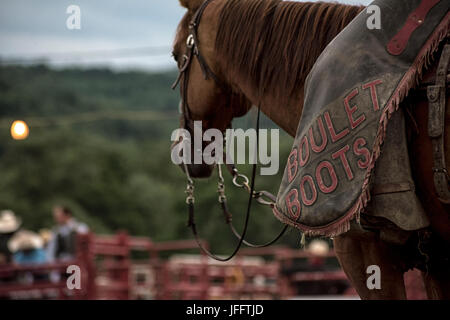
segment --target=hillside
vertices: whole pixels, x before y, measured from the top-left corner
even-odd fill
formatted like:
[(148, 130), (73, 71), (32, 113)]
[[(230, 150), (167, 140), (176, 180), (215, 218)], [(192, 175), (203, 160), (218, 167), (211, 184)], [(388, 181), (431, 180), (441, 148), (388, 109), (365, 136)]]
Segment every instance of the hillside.
[[(158, 240), (181, 239), (191, 236), (186, 226), (186, 212), (184, 200), (185, 176), (170, 160), (170, 133), (178, 126), (178, 92), (169, 88), (176, 76), (175, 72), (154, 74), (135, 72), (116, 73), (108, 70), (53, 70), (43, 66), (28, 67), (0, 67), (0, 204), (0, 208), (10, 208), (22, 217), (27, 228), (36, 229), (52, 226), (51, 208), (56, 202), (70, 205), (79, 219), (85, 221), (97, 232), (112, 232), (123, 229), (134, 235), (146, 235)], [(197, 184), (199, 224), (202, 234), (209, 239), (215, 249), (221, 251), (229, 249), (234, 243), (217, 206), (217, 181), (213, 178)], [(269, 210), (256, 207), (251, 223), (250, 235), (253, 241), (269, 240), (282, 227)], [(227, 185), (230, 202), (239, 230), (247, 200), (246, 195)], [(9, 134), (9, 127), (13, 119), (21, 119), (30, 124), (31, 134), (26, 141), (13, 141)], [(258, 178), (258, 186), (276, 193), (281, 177)], [(282, 140), (280, 174), (292, 142), (291, 138)], [(298, 234), (294, 232), (283, 241), (294, 244), (298, 241)], [(242, 119), (240, 123), (251, 123), (251, 119)]]

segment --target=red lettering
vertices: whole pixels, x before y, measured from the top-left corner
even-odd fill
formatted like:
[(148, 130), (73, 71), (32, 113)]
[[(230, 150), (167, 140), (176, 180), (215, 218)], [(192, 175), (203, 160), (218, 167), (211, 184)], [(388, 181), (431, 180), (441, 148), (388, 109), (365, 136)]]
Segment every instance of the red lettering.
[[(306, 136), (304, 136), (301, 140), (299, 148), (299, 156), (300, 166), (303, 167), (306, 165), (309, 160), (310, 153), (309, 148), (309, 144), (308, 140)], [(305, 147), (305, 153), (304, 150), (304, 145)], [(304, 157), (302, 156), (305, 155)]]
[(319, 146), (316, 144), (313, 132), (313, 128), (312, 126), (309, 130), (309, 136), (312, 150), (317, 153), (321, 152), (326, 148), (328, 141), (327, 135), (325, 131), (324, 125), (321, 117), (320, 116), (317, 120), (318, 125), (321, 137), (322, 144)]
[(296, 189), (292, 189), (286, 197), (285, 202), (286, 202), (287, 210), (290, 216), (296, 221), (297, 221), (300, 216), (301, 212), (301, 205), (299, 201), (298, 195), (298, 191)]
[(288, 178), (290, 184), (294, 179), (297, 174), (298, 170), (298, 153), (297, 149), (294, 148), (289, 157), (288, 166)]
[(370, 163), (370, 151), (366, 148), (361, 148), (367, 144), (366, 140), (363, 138), (359, 138), (355, 141), (354, 146), (354, 148), (353, 148), (355, 155), (360, 156), (364, 156), (365, 159), (364, 163), (362, 160), (358, 160), (358, 167), (361, 169), (367, 169)]
[(371, 97), (373, 105), (374, 111), (378, 111), (380, 109), (379, 104), (376, 88), (376, 86), (381, 84), (383, 83), (382, 80), (376, 80), (362, 86), (363, 89), (365, 90), (370, 88)]
[[(323, 193), (327, 194), (331, 193), (336, 190), (336, 189), (338, 185), (338, 181), (336, 173), (334, 168), (330, 162), (326, 161), (324, 161), (317, 166), (316, 171), (316, 177), (318, 184), (319, 188)], [(327, 170), (332, 182), (330, 186), (326, 186), (323, 180), (322, 173), (323, 168), (324, 169), (328, 169)]]
[(345, 129), (338, 134), (337, 135), (329, 113), (330, 112), (325, 112), (324, 115), (333, 143), (335, 143), (345, 137), (350, 132), (348, 128)]
[(353, 180), (354, 176), (348, 161), (346, 153), (350, 150), (350, 146), (348, 145), (347, 145), (340, 150), (332, 155), (332, 158), (336, 160), (337, 159), (339, 158), (340, 159), (348, 178), (350, 181)]
[(358, 108), (355, 104), (353, 107), (350, 107), (350, 100), (352, 99), (359, 94), (359, 91), (356, 87), (350, 94), (345, 97), (344, 102), (346, 112), (352, 129), (354, 129), (358, 127), (361, 123), (365, 121), (366, 117), (363, 113), (359, 118), (355, 120), (352, 115), (358, 110)]
[[(307, 175), (305, 176), (304, 176), (300, 184), (300, 189), (302, 198), (302, 202), (307, 206), (311, 206), (312, 205), (316, 202), (317, 198), (317, 190), (316, 188), (312, 177), (308, 175)], [(308, 199), (306, 193), (305, 188), (305, 184), (307, 181), (309, 185), (312, 193), (312, 195), (311, 199)]]

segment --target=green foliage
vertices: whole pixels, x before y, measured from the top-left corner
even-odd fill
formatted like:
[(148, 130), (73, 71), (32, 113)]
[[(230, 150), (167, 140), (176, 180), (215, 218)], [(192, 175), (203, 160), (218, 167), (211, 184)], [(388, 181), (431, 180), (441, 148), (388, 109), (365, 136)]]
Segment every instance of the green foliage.
[[(191, 238), (190, 232), (186, 227), (185, 178), (181, 170), (173, 165), (170, 159), (170, 134), (178, 125), (178, 93), (171, 90), (170, 85), (176, 76), (173, 72), (153, 74), (135, 72), (117, 73), (107, 70), (79, 70), (75, 69), (56, 71), (43, 66), (30, 67), (0, 67), (0, 125), (0, 197), (0, 208), (10, 208), (22, 217), (26, 228), (36, 229), (53, 226), (51, 207), (56, 204), (68, 204), (74, 211), (75, 215), (98, 233), (110, 233), (125, 229), (132, 235), (150, 236), (157, 241)], [(236, 242), (225, 224), (217, 203), (217, 183), (214, 175), (211, 179), (197, 182), (197, 220), (202, 236), (210, 242), (213, 249), (226, 254)], [(32, 125), (30, 137), (23, 141), (13, 141), (9, 134), (9, 119), (45, 118), (75, 117), (84, 112), (153, 111), (165, 115), (164, 120), (146, 121), (99, 119), (87, 122), (61, 123), (55, 120), (44, 125)], [(282, 227), (269, 210), (255, 204), (250, 225), (249, 236), (252, 241), (267, 241), (276, 235)], [(241, 230), (248, 199), (245, 193), (232, 187), (228, 180), (227, 193), (237, 229)], [(279, 176), (257, 178), (258, 189), (266, 189), (276, 194), (282, 171)], [(281, 172), (293, 140), (285, 135), (281, 137)], [(299, 239), (298, 233), (292, 232), (283, 242), (295, 245)], [(246, 123), (251, 126), (252, 116), (239, 120), (239, 126)], [(250, 168), (239, 168), (249, 174)]]
[(52, 70), (44, 66), (36, 66), (31, 68), (15, 67), (1, 67), (0, 72), (0, 116), (5, 117), (21, 115), (32, 116), (30, 115), (45, 116), (71, 114), (95, 111), (123, 109), (177, 111), (178, 97), (169, 89), (176, 76), (175, 72), (149, 74), (136, 72), (127, 72), (117, 73), (104, 69), (83, 70), (77, 69), (71, 69), (60, 71)]

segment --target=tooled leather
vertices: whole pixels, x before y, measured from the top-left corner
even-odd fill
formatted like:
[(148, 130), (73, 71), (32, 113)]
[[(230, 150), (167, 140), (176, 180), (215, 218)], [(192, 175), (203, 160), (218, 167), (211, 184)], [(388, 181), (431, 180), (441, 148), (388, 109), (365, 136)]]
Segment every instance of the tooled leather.
[[(446, 16), (450, 1), (442, 0), (431, 9), (424, 24), (415, 31), (403, 53), (395, 57), (386, 51), (388, 41), (393, 38), (409, 15), (419, 6), (421, 0), (380, 0), (373, 3), (380, 6), (383, 17), (383, 30), (369, 31), (366, 26), (367, 15), (363, 12), (340, 33), (322, 53), (307, 79), (305, 90), (305, 104), (293, 148), (293, 156), (289, 159), (278, 195), (275, 215), (282, 221), (305, 231), (323, 230), (342, 220), (344, 215), (359, 206), (357, 202), (360, 196), (366, 173), (366, 158), (364, 148), (373, 152), (372, 147), (375, 143), (379, 121), (382, 111), (405, 75), (410, 69), (429, 37)], [(321, 149), (321, 121), (326, 133), (328, 143), (322, 152), (316, 152), (310, 147), (307, 155), (305, 141), (311, 142), (309, 129), (312, 128), (317, 151)], [(317, 168), (322, 169), (322, 181), (317, 180)], [(294, 206), (289, 207), (296, 199), (301, 206), (299, 210)], [(363, 138), (365, 143), (357, 143), (357, 138)], [(333, 166), (333, 170), (322, 162), (328, 162)], [(343, 154), (347, 154), (347, 161), (342, 161)], [(310, 188), (314, 184), (316, 191)], [(330, 234), (327, 231), (319, 234)]]

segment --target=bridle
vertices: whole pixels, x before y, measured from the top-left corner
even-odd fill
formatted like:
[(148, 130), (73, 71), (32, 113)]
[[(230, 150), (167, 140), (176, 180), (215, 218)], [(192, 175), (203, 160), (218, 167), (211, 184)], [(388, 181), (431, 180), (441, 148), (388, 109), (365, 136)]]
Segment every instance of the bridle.
[(193, 120), (192, 120), (187, 97), (189, 78), (190, 67), (194, 57), (196, 57), (202, 71), (205, 80), (207, 80), (211, 77), (219, 86), (223, 91), (229, 91), (227, 87), (216, 75), (209, 67), (199, 50), (198, 43), (198, 29), (200, 21), (205, 9), (214, 0), (206, 0), (195, 13), (189, 24), (189, 34), (186, 43), (186, 53), (182, 56), (183, 61), (179, 68), (179, 74), (171, 89), (175, 89), (181, 81), (181, 101), (180, 110), (183, 116), (183, 125), (185, 129), (193, 129)]
[[(253, 199), (264, 206), (275, 207), (276, 197), (267, 191), (255, 191), (255, 183), (257, 164), (253, 165), (251, 179), (240, 173), (234, 165), (227, 164), (226, 167), (232, 176), (234, 185), (245, 190), (249, 193), (249, 198), (243, 231), (241, 236), (232, 223), (232, 215), (228, 208), (227, 199), (225, 191), (225, 181), (223, 174), (221, 163), (217, 163), (218, 171), (218, 201), (223, 212), (226, 224), (229, 226), (232, 232), (239, 240), (239, 242), (232, 254), (226, 258), (222, 258), (215, 255), (205, 248), (200, 239), (195, 222), (195, 198), (194, 193), (195, 189), (194, 182), (190, 175), (186, 162), (183, 162), (184, 169), (187, 180), (186, 194), (187, 194), (186, 202), (188, 207), (188, 227), (190, 227), (200, 249), (207, 255), (216, 260), (224, 262), (231, 260), (237, 255), (243, 244), (253, 248), (260, 248), (269, 246), (274, 244), (284, 235), (288, 228), (287, 224), (275, 239), (263, 245), (255, 245), (245, 240), (248, 229), (249, 221)], [(228, 88), (224, 84), (209, 67), (199, 50), (198, 29), (200, 21), (205, 9), (214, 0), (205, 0), (196, 12), (189, 24), (189, 34), (186, 43), (186, 52), (183, 56), (183, 60), (179, 67), (179, 74), (172, 88), (175, 89), (181, 81), (180, 91), (181, 95), (180, 109), (183, 117), (183, 125), (184, 129), (193, 129), (193, 123), (187, 99), (187, 93), (189, 81), (189, 74), (193, 58), (196, 57), (206, 81), (211, 77), (224, 92), (229, 92)], [(258, 154), (259, 139), (260, 117), (261, 110), (258, 105), (256, 129), (256, 154)]]

